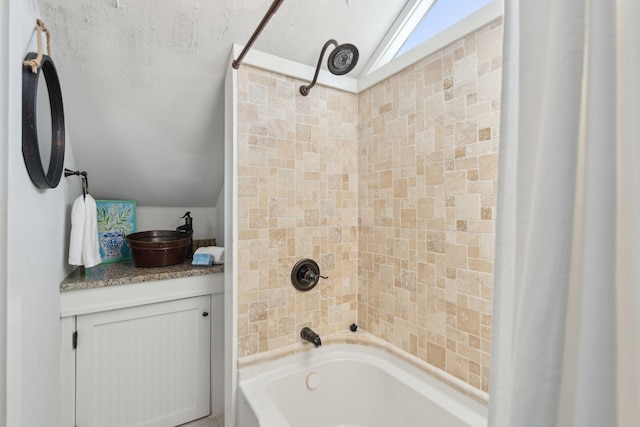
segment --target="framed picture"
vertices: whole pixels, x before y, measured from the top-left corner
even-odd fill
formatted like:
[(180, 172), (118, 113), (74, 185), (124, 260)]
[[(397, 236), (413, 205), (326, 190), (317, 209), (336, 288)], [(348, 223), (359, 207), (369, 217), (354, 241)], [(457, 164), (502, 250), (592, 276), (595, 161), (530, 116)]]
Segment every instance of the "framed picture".
[(100, 246), (100, 254), (102, 258), (102, 263), (110, 263), (124, 260), (131, 259), (131, 252), (124, 236), (137, 231), (136, 216), (136, 202), (131, 200), (96, 200), (97, 210), (98, 239)]

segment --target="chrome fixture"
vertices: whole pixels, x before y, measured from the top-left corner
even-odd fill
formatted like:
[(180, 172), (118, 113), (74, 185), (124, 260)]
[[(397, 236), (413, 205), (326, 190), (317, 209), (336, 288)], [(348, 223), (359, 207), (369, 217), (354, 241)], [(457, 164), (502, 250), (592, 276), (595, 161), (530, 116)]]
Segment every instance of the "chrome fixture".
[(331, 39), (326, 42), (321, 51), (316, 70), (312, 82), (308, 85), (304, 85), (300, 87), (300, 92), (303, 96), (307, 96), (311, 88), (315, 86), (325, 52), (330, 45), (334, 45), (335, 49), (330, 53), (327, 64), (329, 71), (335, 75), (344, 75), (351, 71), (357, 64), (359, 57), (358, 49), (352, 44), (345, 44), (339, 45), (336, 40)]

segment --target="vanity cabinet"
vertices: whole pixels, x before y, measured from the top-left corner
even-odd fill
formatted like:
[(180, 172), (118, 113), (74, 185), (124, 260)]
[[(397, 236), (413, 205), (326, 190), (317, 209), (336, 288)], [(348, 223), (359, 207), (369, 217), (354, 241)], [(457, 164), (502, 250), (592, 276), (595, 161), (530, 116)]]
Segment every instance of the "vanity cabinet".
[[(220, 357), (222, 340), (223, 299), (221, 277), (210, 276), (171, 280), (123, 286), (118, 289), (91, 289), (61, 294), (61, 317), (62, 427), (121, 427), (136, 426), (173, 427), (208, 415), (215, 410), (219, 387), (212, 385), (223, 380)], [(219, 290), (211, 288), (212, 277), (217, 282)]]
[(210, 297), (204, 296), (79, 316), (76, 320), (78, 339), (76, 351), (76, 423), (77, 427), (92, 426), (174, 426), (209, 415), (209, 395)]

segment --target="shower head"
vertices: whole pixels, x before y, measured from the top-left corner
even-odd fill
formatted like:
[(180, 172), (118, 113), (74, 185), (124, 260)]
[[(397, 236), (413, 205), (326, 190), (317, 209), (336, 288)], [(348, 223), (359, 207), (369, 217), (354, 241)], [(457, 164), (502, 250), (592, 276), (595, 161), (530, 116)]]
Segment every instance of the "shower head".
[(349, 73), (357, 64), (359, 57), (358, 49), (352, 44), (343, 44), (338, 46), (330, 53), (327, 64), (329, 71), (335, 75), (343, 75)]
[(331, 39), (326, 42), (321, 51), (314, 77), (312, 82), (308, 85), (304, 85), (300, 87), (300, 92), (303, 96), (307, 96), (311, 88), (315, 86), (326, 49), (332, 44), (336, 46), (329, 56), (327, 64), (329, 71), (335, 75), (344, 75), (351, 71), (357, 64), (359, 57), (358, 49), (352, 44), (345, 44), (339, 45), (336, 40)]

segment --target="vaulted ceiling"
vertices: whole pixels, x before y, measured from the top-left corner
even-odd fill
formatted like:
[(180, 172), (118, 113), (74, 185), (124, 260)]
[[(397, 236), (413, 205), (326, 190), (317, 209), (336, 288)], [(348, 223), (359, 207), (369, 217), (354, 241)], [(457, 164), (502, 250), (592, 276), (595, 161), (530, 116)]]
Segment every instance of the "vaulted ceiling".
[[(74, 153), (76, 167), (89, 173), (92, 194), (100, 198), (136, 200), (142, 206), (185, 207), (213, 207), (223, 184), (224, 151), (224, 78), (233, 44), (245, 44), (271, 4), (271, 0), (38, 0), (42, 17), (52, 34), (52, 57), (58, 68), (64, 99), (67, 134)], [(360, 52), (360, 62), (350, 76), (358, 77), (402, 9), (411, 0), (285, 0), (254, 45), (254, 49), (315, 67), (321, 47), (329, 39), (356, 44)]]

